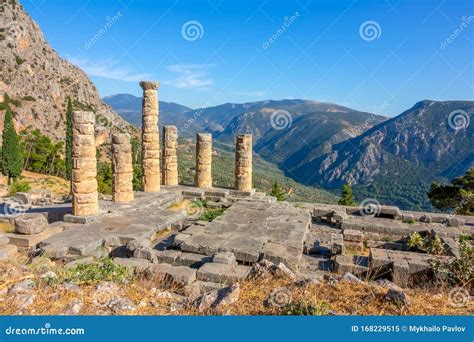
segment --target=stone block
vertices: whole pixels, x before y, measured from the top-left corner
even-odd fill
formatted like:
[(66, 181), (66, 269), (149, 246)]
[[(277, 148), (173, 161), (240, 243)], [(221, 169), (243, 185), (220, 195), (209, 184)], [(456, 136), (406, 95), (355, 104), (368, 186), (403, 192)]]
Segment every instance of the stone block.
[(181, 253), (177, 259), (175, 261), (175, 265), (180, 266), (186, 266), (194, 268), (198, 268), (202, 266), (204, 263), (212, 261), (212, 257), (200, 254), (190, 253)]
[(181, 254), (181, 252), (176, 250), (164, 250), (162, 251), (156, 251), (154, 252), (156, 256), (158, 264), (159, 263), (174, 264), (176, 260)]
[(335, 233), (331, 234), (331, 253), (334, 255), (340, 254), (344, 254), (345, 252), (344, 242), (342, 234), (333, 234)]
[(225, 239), (221, 237), (213, 235), (203, 234), (196, 234), (188, 238), (180, 245), (182, 251), (203, 254), (211, 256), (219, 251), (219, 249), (225, 241)]
[(29, 235), (41, 233), (43, 231), (48, 227), (48, 223), (46, 218), (42, 214), (39, 213), (35, 214), (26, 214), (22, 216), (15, 219), (15, 233), (20, 234), (24, 234)]
[(5, 245), (0, 247), (0, 260), (7, 260), (14, 257), (16, 254), (18, 250), (17, 246), (13, 245)]
[(235, 267), (226, 264), (210, 262), (203, 265), (197, 272), (197, 279), (202, 281), (227, 284), (230, 285), (236, 282), (244, 280), (248, 275), (251, 268), (247, 266), (239, 265)]
[(9, 239), (8, 237), (4, 235), (0, 235), (0, 247), (2, 247), (8, 244), (9, 243)]
[(447, 220), (447, 225), (450, 227), (461, 227), (465, 225), (465, 220), (457, 217), (448, 217)]
[(257, 238), (249, 236), (232, 236), (222, 245), (221, 250), (225, 251), (229, 251), (234, 253), (237, 260), (244, 262), (254, 262), (258, 261), (263, 245), (268, 241), (264, 238)]
[(263, 245), (262, 251), (262, 258), (270, 261), (276, 264), (283, 263), (288, 266), (292, 267), (297, 265), (301, 259), (302, 251), (300, 251), (296, 248), (282, 244), (273, 242), (268, 242)]
[(156, 251), (149, 247), (141, 247), (136, 249), (135, 249), (133, 253), (133, 257), (137, 259), (144, 259), (152, 262), (156, 262), (157, 261), (157, 257), (155, 253)]
[(234, 253), (230, 252), (217, 252), (213, 257), (213, 262), (216, 263), (221, 263), (229, 265), (236, 266), (237, 264), (236, 259)]
[(368, 264), (367, 258), (348, 255), (337, 255), (334, 264), (336, 274), (342, 275), (348, 272), (359, 277), (365, 277), (369, 269)]
[(363, 231), (349, 229), (345, 229), (343, 232), (343, 237), (344, 241), (358, 242), (362, 242), (364, 240), (364, 236), (362, 232)]
[(393, 262), (392, 267), (392, 281), (397, 285), (403, 287), (407, 287), (408, 285), (410, 272), (409, 271), (409, 266), (408, 261), (401, 259)]
[(196, 279), (196, 269), (184, 266), (171, 266), (169, 270), (166, 272), (167, 276), (171, 277), (174, 282), (184, 285), (188, 285), (195, 281)]
[(147, 260), (142, 259), (130, 258), (115, 258), (114, 257), (113, 262), (119, 265), (127, 267), (136, 269), (136, 270), (141, 272), (149, 270), (152, 266), (152, 263)]
[(6, 235), (9, 239), (9, 243), (15, 245), (19, 247), (28, 249), (36, 246), (48, 238), (63, 231), (63, 227), (48, 227), (40, 233), (36, 234), (28, 235), (11, 233)]

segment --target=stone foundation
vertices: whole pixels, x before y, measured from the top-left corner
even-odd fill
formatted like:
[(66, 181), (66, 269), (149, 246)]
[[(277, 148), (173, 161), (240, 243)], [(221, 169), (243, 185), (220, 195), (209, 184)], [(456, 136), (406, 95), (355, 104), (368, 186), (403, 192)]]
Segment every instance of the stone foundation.
[(156, 192), (160, 190), (160, 151), (159, 136), (158, 119), (159, 115), (158, 110), (158, 97), (157, 90), (159, 86), (158, 82), (143, 81), (139, 83), (143, 90), (142, 111), (142, 187), (144, 192)]
[(212, 188), (212, 135), (205, 133), (198, 133), (196, 140), (196, 153), (195, 182), (195, 186), (199, 188)]
[(112, 195), (113, 202), (128, 202), (133, 201), (134, 197), (133, 188), (133, 173), (132, 150), (130, 140), (130, 136), (127, 134), (112, 134), (112, 166), (113, 172)]
[(163, 126), (163, 151), (162, 155), (163, 159), (162, 176), (162, 185), (173, 186), (178, 185), (178, 165), (177, 148), (178, 144), (177, 140), (178, 136), (176, 126)]
[(252, 189), (252, 135), (248, 134), (242, 134), (237, 136), (236, 148), (235, 169), (235, 189), (241, 191), (248, 191)]
[(96, 151), (94, 131), (95, 117), (93, 112), (75, 111), (73, 114), (73, 134), (72, 159), (73, 163), (72, 170), (72, 214), (78, 216), (84, 216), (93, 215), (98, 212), (97, 171)]

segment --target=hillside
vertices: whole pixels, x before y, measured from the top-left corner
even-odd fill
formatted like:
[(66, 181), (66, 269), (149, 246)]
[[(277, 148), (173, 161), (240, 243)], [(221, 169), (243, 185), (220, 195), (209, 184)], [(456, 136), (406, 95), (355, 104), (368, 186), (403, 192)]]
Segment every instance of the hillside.
[[(141, 127), (142, 113), (142, 98), (127, 94), (119, 94), (115, 95), (109, 96), (103, 98), (103, 101), (113, 108), (119, 115), (130, 123), (138, 127)], [(184, 113), (191, 111), (191, 108), (172, 102), (159, 101), (160, 121), (160, 125), (177, 124), (183, 124), (185, 119)]]
[(106, 140), (111, 127), (116, 127), (126, 131), (133, 130), (132, 126), (115, 113), (112, 109), (101, 100), (96, 88), (83, 71), (60, 57), (56, 52), (46, 41), (40, 28), (29, 16), (17, 0), (1, 1), (0, 10), (2, 18), (2, 26), (0, 32), (0, 48), (2, 55), (0, 62), (0, 122), (3, 122), (4, 109), (7, 105), (11, 107), (14, 113), (14, 119), (18, 129), (32, 125), (57, 141), (65, 136), (65, 116), (68, 96), (74, 101), (76, 109), (87, 109), (95, 112), (97, 121), (96, 129), (99, 143)]
[(339, 189), (346, 181), (354, 185), (359, 198), (370, 197), (377, 198), (380, 202), (397, 204), (403, 208), (418, 209), (431, 209), (425, 194), (433, 180), (447, 181), (464, 173), (470, 166), (474, 165), (474, 128), (472, 124), (457, 130), (449, 126), (448, 117), (450, 113), (461, 110), (471, 116), (474, 111), (474, 101), (449, 101), (439, 102), (426, 100), (418, 103), (400, 115), (376, 126), (359, 136), (333, 146), (331, 151), (313, 160), (299, 165), (294, 172), (299, 180), (311, 180), (310, 184), (319, 185), (331, 189)]

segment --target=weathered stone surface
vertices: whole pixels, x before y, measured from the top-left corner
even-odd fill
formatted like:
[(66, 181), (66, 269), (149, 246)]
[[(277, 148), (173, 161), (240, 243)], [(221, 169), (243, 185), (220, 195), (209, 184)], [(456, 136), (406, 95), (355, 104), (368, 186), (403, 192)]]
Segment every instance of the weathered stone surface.
[(239, 191), (250, 191), (252, 188), (252, 134), (240, 134), (237, 136), (236, 147), (235, 170), (235, 189)]
[(167, 275), (171, 277), (174, 282), (185, 285), (191, 284), (192, 282), (196, 280), (196, 269), (184, 266), (171, 266), (169, 270), (167, 271)]
[(5, 245), (0, 247), (0, 260), (8, 260), (14, 257), (16, 254), (18, 250), (17, 246), (13, 245)]
[(154, 250), (150, 247), (142, 247), (135, 249), (135, 251), (133, 253), (133, 257), (139, 259), (144, 259), (153, 262), (157, 262), (157, 260), (156, 251)]
[[(181, 253), (180, 251), (174, 250), (165, 250), (161, 251), (154, 251), (158, 263), (161, 263), (174, 264), (177, 258), (180, 257)], [(185, 266), (189, 266), (187, 265), (182, 265)]]
[(178, 185), (178, 161), (177, 154), (178, 140), (177, 142), (178, 136), (177, 127), (165, 125), (163, 128), (163, 157), (162, 180), (162, 185), (174, 186)]
[(160, 174), (160, 165), (159, 152), (160, 148), (159, 143), (159, 134), (158, 123), (159, 111), (158, 95), (157, 90), (159, 86), (158, 82), (143, 81), (139, 83), (143, 90), (142, 111), (142, 181), (143, 192), (156, 192), (160, 190), (161, 177)]
[(209, 262), (211, 263), (205, 263), (202, 267), (198, 269), (197, 274), (197, 279), (202, 281), (211, 282), (215, 282), (228, 284), (232, 284), (239, 281), (243, 280), (249, 275), (251, 268), (247, 266), (239, 265), (235, 267), (230, 265), (219, 263)]
[(399, 286), (404, 287), (408, 286), (409, 280), (409, 264), (407, 260), (401, 259), (399, 260), (394, 260), (392, 266), (392, 279), (395, 284)]
[(188, 285), (184, 287), (185, 295), (191, 299), (195, 299), (204, 294), (212, 291), (219, 290), (227, 286), (224, 284), (217, 283), (211, 282), (206, 282), (197, 280), (191, 284)]
[(347, 272), (345, 273), (344, 273), (340, 280), (343, 281), (354, 283), (363, 283), (363, 281), (358, 278), (351, 273)]
[(26, 214), (22, 216), (15, 219), (15, 233), (20, 234), (24, 234), (29, 235), (41, 233), (43, 231), (47, 228), (48, 224), (46, 217), (44, 215), (37, 213), (39, 214)]
[(222, 263), (224, 264), (236, 266), (237, 264), (235, 256), (232, 252), (217, 252), (213, 257), (213, 262), (216, 263)]
[(239, 283), (236, 283), (231, 286), (209, 292), (203, 295), (194, 302), (194, 306), (200, 311), (202, 311), (211, 308), (217, 308), (234, 303), (239, 299), (240, 293), (240, 288)]
[(264, 244), (268, 241), (264, 238), (257, 238), (250, 236), (232, 236), (223, 244), (221, 249), (226, 251), (230, 251), (234, 253), (237, 260), (244, 262), (255, 262), (259, 259), (260, 253)]
[(31, 248), (36, 246), (49, 237), (59, 233), (64, 229), (61, 227), (52, 227), (50, 226), (40, 233), (31, 235), (18, 234), (14, 233), (8, 234), (5, 235), (9, 238), (10, 244), (20, 247), (25, 248)]
[(362, 242), (364, 239), (364, 237), (362, 231), (349, 229), (345, 229), (343, 232), (343, 237), (344, 241), (358, 242)]
[(72, 301), (67, 304), (62, 313), (64, 315), (78, 315), (82, 309), (84, 305), (84, 303), (82, 300), (78, 299), (73, 299)]
[(7, 238), (5, 235), (0, 235), (0, 247), (2, 247), (8, 244), (9, 242), (8, 236)]
[(196, 235), (192, 235), (188, 238), (180, 245), (181, 251), (203, 254), (211, 256), (219, 251), (219, 247), (224, 243), (225, 239), (222, 237), (216, 235), (198, 234)]
[(175, 261), (175, 265), (180, 266), (186, 266), (194, 268), (198, 268), (202, 266), (204, 263), (212, 261), (212, 257), (200, 254), (192, 253), (181, 253), (181, 254)]
[(362, 257), (350, 255), (337, 255), (335, 259), (335, 273), (342, 275), (346, 273), (350, 273), (357, 276), (361, 277), (365, 277), (369, 269), (368, 266), (368, 261), (366, 257)]
[(123, 266), (137, 269), (139, 271), (144, 271), (149, 270), (152, 266), (151, 262), (145, 259), (129, 258), (114, 258), (113, 261), (117, 264)]
[(80, 134), (77, 130), (73, 129), (73, 143), (72, 154), (73, 158), (72, 187), (73, 195), (72, 214), (78, 216), (84, 216), (93, 215), (98, 212), (98, 200), (96, 170), (96, 152), (94, 130), (95, 117), (93, 112), (81, 112), (75, 111), (73, 114), (73, 125), (90, 126), (87, 130), (89, 134)]
[(119, 134), (117, 133), (112, 135), (112, 168), (113, 172), (112, 183), (112, 199), (116, 202), (128, 202), (133, 201), (134, 197), (133, 188), (133, 175), (132, 152), (129, 134)]
[(196, 147), (195, 186), (199, 188), (211, 188), (212, 186), (212, 135), (207, 133), (198, 133), (196, 137)]
[[(406, 306), (410, 305), (411, 301), (408, 295), (399, 287), (392, 283), (387, 282), (385, 286), (388, 287), (388, 291), (385, 295), (385, 299), (389, 301), (391, 301), (400, 305), (404, 305)], [(391, 285), (386, 285), (389, 284)]]
[(29, 293), (33, 291), (36, 287), (36, 283), (32, 280), (31, 279), (27, 279), (16, 283), (9, 288), (8, 290), (8, 294), (10, 295), (22, 293)]

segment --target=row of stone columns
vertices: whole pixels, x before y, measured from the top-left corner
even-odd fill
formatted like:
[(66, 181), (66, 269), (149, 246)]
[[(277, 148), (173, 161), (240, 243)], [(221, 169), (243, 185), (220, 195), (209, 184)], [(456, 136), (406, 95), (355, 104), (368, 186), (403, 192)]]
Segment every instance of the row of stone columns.
[[(164, 126), (163, 131), (162, 173), (160, 169), (160, 144), (158, 122), (159, 110), (157, 89), (160, 85), (156, 82), (143, 81), (139, 83), (143, 90), (142, 117), (142, 188), (144, 192), (158, 192), (161, 184), (169, 186), (178, 185), (178, 176), (177, 143), (178, 133), (176, 126)], [(73, 162), (72, 179), (73, 215), (86, 216), (95, 214), (98, 210), (97, 165), (94, 129), (95, 117), (93, 112), (75, 111), (73, 115), (73, 147), (72, 152)], [(113, 200), (117, 202), (128, 202), (133, 200), (133, 172), (132, 151), (129, 134), (112, 134)], [(252, 137), (249, 133), (237, 136), (235, 167), (235, 190), (248, 191), (252, 189)], [(201, 188), (212, 188), (212, 134), (200, 133), (196, 138), (195, 186)]]

